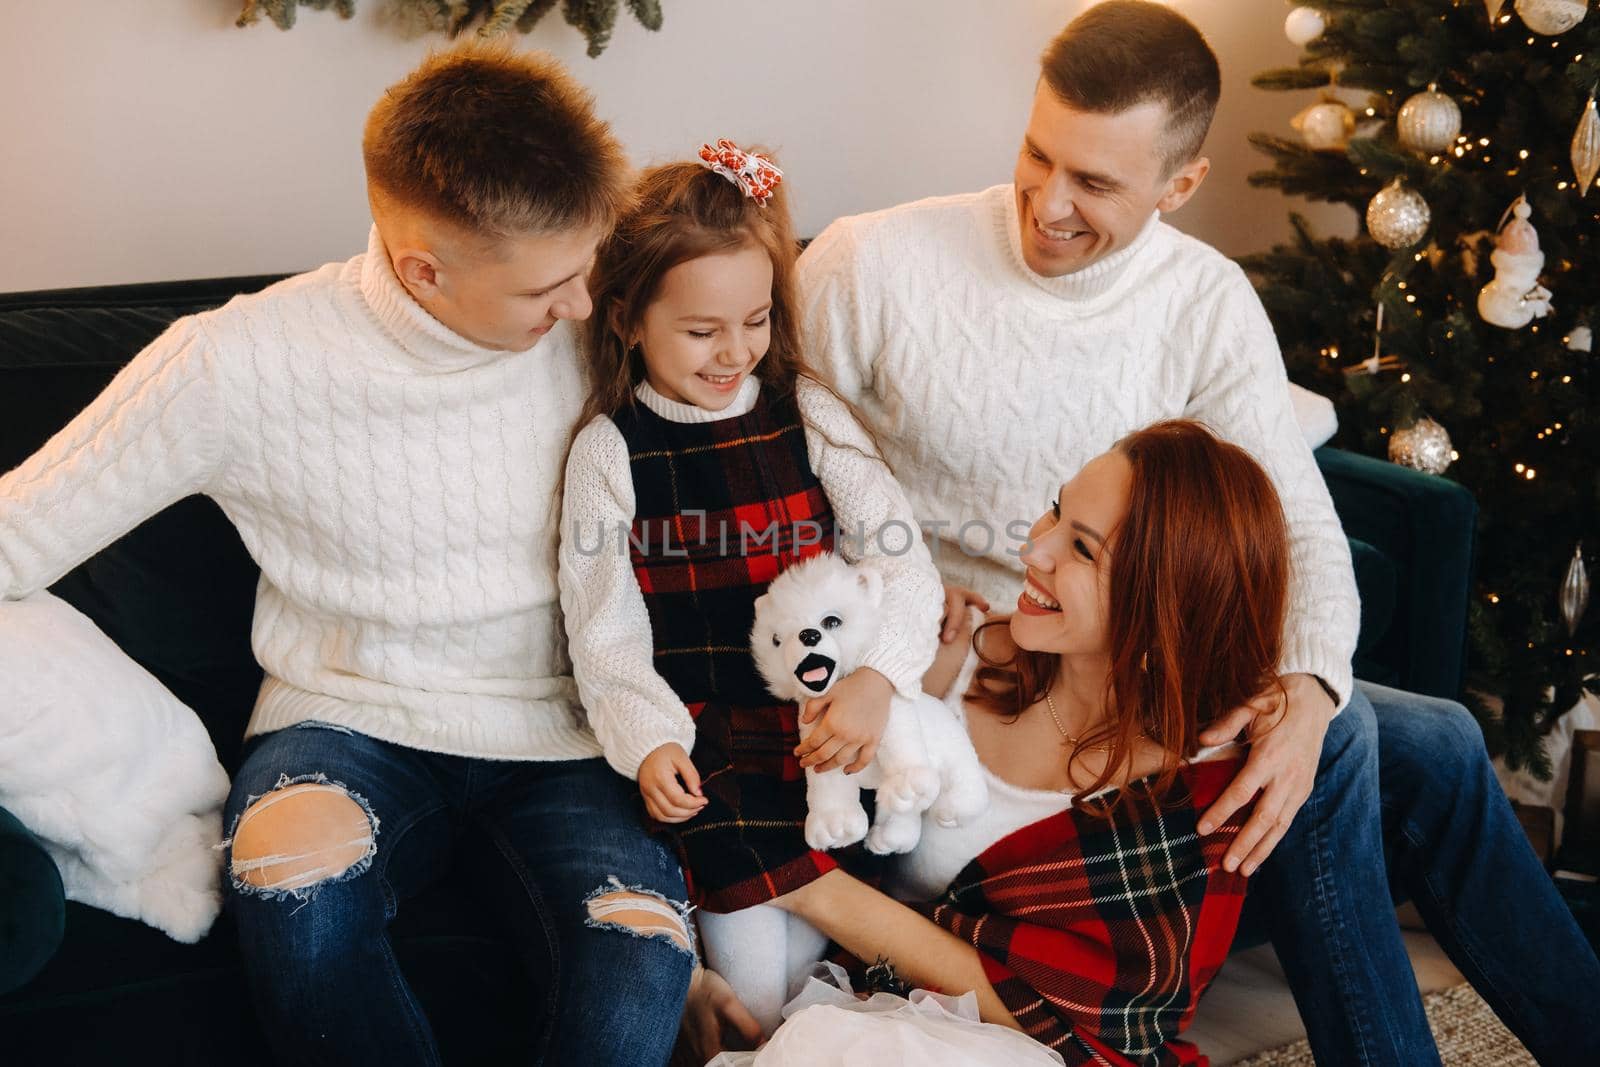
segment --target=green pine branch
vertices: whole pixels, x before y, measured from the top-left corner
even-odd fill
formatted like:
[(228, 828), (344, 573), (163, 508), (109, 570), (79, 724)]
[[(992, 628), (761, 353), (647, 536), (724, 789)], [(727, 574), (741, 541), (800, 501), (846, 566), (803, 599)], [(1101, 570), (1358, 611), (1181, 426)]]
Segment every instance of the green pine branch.
[[(588, 56), (599, 57), (609, 43), (623, 2), (636, 20), (647, 29), (657, 31), (662, 27), (663, 15), (660, 0), (386, 0), (397, 21), (405, 26), (446, 32), (455, 38), (476, 24), (478, 36), (492, 37), (513, 31), (528, 33), (560, 3), (563, 19), (586, 37)], [(343, 19), (353, 17), (355, 0), (245, 0), (236, 24), (242, 28), (265, 17), (284, 31), (293, 27), (299, 6), (321, 9), (332, 7)]]

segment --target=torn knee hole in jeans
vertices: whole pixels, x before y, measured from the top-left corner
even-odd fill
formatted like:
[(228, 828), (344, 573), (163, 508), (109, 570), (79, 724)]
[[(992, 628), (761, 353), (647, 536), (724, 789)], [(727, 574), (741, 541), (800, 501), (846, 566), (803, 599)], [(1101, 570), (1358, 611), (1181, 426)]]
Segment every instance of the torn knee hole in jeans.
[(379, 821), (365, 798), (318, 773), (292, 778), (283, 774), (269, 793), (251, 797), (220, 848), (229, 850), (232, 887), (240, 894), (308, 903), (323, 886), (359, 876), (369, 868), (375, 855)]
[(670, 900), (661, 894), (638, 886), (625, 886), (615, 876), (611, 876), (606, 884), (591, 892), (584, 900), (588, 914), (585, 925), (593, 928), (617, 930), (636, 937), (662, 939), (691, 956), (695, 955), (694, 943), (688, 919), (692, 907), (686, 903)]

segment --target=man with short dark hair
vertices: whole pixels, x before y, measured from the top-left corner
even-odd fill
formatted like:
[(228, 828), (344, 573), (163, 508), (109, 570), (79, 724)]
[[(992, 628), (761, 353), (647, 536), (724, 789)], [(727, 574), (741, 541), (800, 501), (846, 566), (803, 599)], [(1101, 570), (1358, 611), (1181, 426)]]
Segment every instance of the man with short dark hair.
[(924, 523), (935, 531), (936, 559), (952, 588), (947, 639), (964, 600), (1011, 602), (1023, 585), (1016, 540), (971, 529), (972, 520), (1035, 516), (1053, 489), (1128, 432), (1167, 417), (1197, 418), (1254, 454), (1274, 479), (1289, 522), (1295, 571), (1281, 674), (1288, 697), (1234, 710), (1200, 739), (1213, 745), (1245, 731), (1253, 747), (1245, 769), (1200, 824), (1205, 833), (1254, 798), (1254, 813), (1228, 852), (1228, 866), (1255, 875), (1251, 906), (1265, 918), (1321, 1063), (1438, 1063), (1389, 898), (1389, 878), (1411, 896), (1454, 961), (1541, 1062), (1600, 1062), (1595, 1029), (1576, 1004), (1600, 986), (1600, 966), (1530, 849), (1492, 773), (1477, 726), (1459, 705), (1353, 682), (1351, 668), (1360, 612), (1346, 540), (1293, 412), (1276, 337), (1246, 276), (1220, 253), (1160, 221), (1194, 195), (1210, 168), (1200, 151), (1220, 94), (1216, 57), (1189, 21), (1157, 3), (1111, 0), (1077, 18), (1048, 47), (1012, 184), (836, 221), (808, 248), (799, 268), (810, 350), (864, 414)]

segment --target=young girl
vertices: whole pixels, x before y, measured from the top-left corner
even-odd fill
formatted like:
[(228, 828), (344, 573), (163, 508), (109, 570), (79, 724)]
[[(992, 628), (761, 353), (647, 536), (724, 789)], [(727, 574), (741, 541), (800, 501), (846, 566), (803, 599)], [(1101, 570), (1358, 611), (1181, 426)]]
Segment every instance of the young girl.
[[(824, 948), (822, 937), (766, 903), (841, 865), (864, 874), (869, 860), (858, 845), (831, 855), (806, 845), (804, 767), (851, 773), (868, 764), (886, 722), (891, 691), (914, 697), (935, 654), (943, 590), (905, 496), (848, 406), (807, 367), (799, 347), (793, 277), (796, 250), (779, 172), (771, 161), (724, 142), (701, 148), (701, 161), (658, 166), (641, 176), (638, 203), (600, 248), (594, 273), (590, 349), (593, 393), (568, 459), (559, 578), (575, 678), (596, 734), (615, 769), (638, 780), (648, 815), (673, 833), (697, 905), (708, 961), (734, 984), (769, 1031), (778, 1023), (791, 971), (810, 965)], [(881, 572), (886, 623), (862, 667), (804, 710), (815, 726), (801, 745), (796, 710), (768, 694), (748, 652), (756, 599), (785, 567), (829, 549)]]

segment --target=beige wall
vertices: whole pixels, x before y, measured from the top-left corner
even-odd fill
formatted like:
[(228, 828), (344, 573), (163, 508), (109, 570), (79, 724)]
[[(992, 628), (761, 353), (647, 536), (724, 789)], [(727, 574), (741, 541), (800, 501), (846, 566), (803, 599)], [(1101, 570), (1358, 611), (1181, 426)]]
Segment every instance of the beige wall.
[[(45, 4), (9, 0), (0, 45), (0, 291), (302, 269), (360, 250), (367, 228), (358, 146), (362, 118), (376, 95), (417, 61), (432, 41), (405, 40), (379, 21), (383, 0), (360, 0), (354, 21), (307, 9), (288, 34), (267, 24), (233, 29), (239, 0), (54, 0)], [(641, 162), (684, 155), (705, 138), (761, 140), (777, 150), (792, 178), (800, 231), (811, 234), (832, 218), (926, 195), (964, 191), (1008, 179), (1042, 44), (1086, 3), (1078, 0), (664, 0), (666, 24), (661, 34), (646, 33), (624, 13), (606, 55), (590, 61), (580, 36), (553, 15), (528, 41), (567, 60)], [(1251, 129), (1283, 129), (1300, 101), (1248, 88), (1249, 75), (1294, 55), (1282, 34), (1283, 0), (1170, 0), (1206, 30), (1224, 63), (1225, 99), (1208, 150), (1216, 166), (1207, 186), (1173, 221), (1233, 254), (1259, 248), (1285, 233), (1285, 204), (1277, 195), (1247, 189), (1244, 177), (1258, 162), (1243, 138)]]

